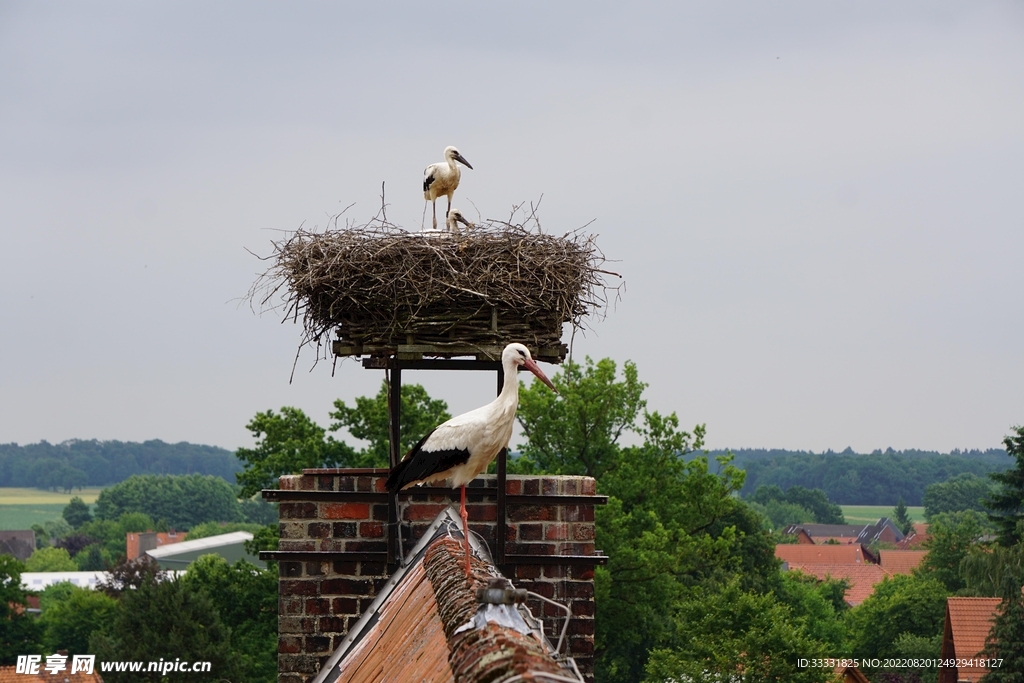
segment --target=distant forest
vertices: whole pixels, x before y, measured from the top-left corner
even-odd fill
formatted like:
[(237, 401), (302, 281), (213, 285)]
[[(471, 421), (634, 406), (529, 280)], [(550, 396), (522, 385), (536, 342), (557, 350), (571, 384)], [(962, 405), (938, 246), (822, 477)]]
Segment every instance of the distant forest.
[(72, 440), (57, 444), (51, 444), (45, 441), (28, 445), (0, 444), (0, 487), (31, 487), (69, 491), (73, 488), (89, 486), (104, 486), (120, 482), (135, 474), (207, 474), (220, 477), (232, 484), (236, 484), (234, 473), (243, 469), (234, 452), (218, 447), (185, 443), (169, 444), (159, 440), (152, 440), (141, 443), (113, 441)]
[[(1001, 449), (954, 451), (947, 453), (915, 450), (895, 451), (891, 449), (859, 455), (849, 448), (841, 452), (828, 451), (821, 453), (775, 449), (742, 449), (733, 451), (736, 464), (748, 472), (741, 495), (749, 496), (761, 485), (775, 485), (785, 490), (794, 485), (824, 490), (831, 502), (842, 505), (894, 505), (902, 498), (906, 505), (922, 506), (925, 487), (932, 483), (945, 481), (966, 471), (983, 477), (991, 472), (1009, 469), (1015, 462)], [(711, 451), (712, 455), (725, 454), (725, 450)]]
[[(1010, 468), (1014, 461), (1001, 449), (940, 452), (912, 450), (900, 451), (888, 450), (859, 455), (851, 450), (818, 453), (777, 449), (740, 449), (734, 451), (735, 464), (748, 472), (741, 495), (748, 497), (761, 485), (775, 485), (785, 490), (794, 485), (824, 490), (831, 502), (843, 505), (895, 505), (900, 498), (909, 506), (922, 506), (925, 487), (966, 472), (981, 476)], [(243, 469), (234, 452), (218, 447), (185, 443), (169, 444), (159, 440), (136, 442), (73, 440), (53, 445), (45, 441), (30, 445), (0, 444), (0, 487), (30, 487), (69, 491), (76, 487), (112, 485), (138, 474), (207, 474), (220, 477), (234, 485), (235, 473)], [(713, 450), (711, 456), (725, 454), (726, 450)]]

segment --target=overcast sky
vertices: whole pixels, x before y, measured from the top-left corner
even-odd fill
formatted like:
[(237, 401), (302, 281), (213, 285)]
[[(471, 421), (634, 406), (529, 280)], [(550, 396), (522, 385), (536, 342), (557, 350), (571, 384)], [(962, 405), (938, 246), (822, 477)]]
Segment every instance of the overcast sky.
[[(1024, 418), (1024, 8), (1021, 2), (477, 3), (276, 3), (0, 2), (0, 443), (76, 438), (189, 441), (233, 448), (253, 443), (244, 425), (258, 411), (295, 404), (326, 425), (332, 400), (375, 393), (383, 376), (348, 360), (335, 371), (306, 352), (289, 384), (300, 328), (238, 304), (264, 265), (246, 250), (266, 255), (282, 231), (316, 225), (354, 201), (348, 215), (359, 221), (373, 216), (385, 181), (390, 219), (411, 229), (421, 228), (421, 170), (454, 143), (470, 161), (455, 201), (469, 216), (505, 217), (512, 204), (543, 197), (541, 219), (547, 232), (568, 231), (587, 223), (627, 282), (621, 301), (575, 345), (575, 355), (636, 360), (651, 409), (678, 413), (684, 424), (707, 423), (710, 447), (989, 449)], [(408, 372), (459, 413), (491, 399), (494, 377)]]

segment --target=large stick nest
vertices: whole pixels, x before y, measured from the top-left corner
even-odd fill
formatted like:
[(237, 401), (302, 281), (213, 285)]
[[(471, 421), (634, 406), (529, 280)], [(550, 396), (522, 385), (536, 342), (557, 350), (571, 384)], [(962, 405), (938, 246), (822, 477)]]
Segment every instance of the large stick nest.
[(592, 236), (578, 230), (558, 237), (505, 221), (487, 221), (465, 234), (407, 232), (379, 217), (368, 224), (338, 228), (336, 216), (333, 229), (322, 232), (301, 229), (273, 243), (272, 266), (256, 281), (248, 297), (262, 308), (283, 310), (285, 320), (301, 321), (305, 333), (300, 346), (321, 345), (334, 332), (339, 340), (355, 347), (396, 347), (403, 344), (447, 346), (495, 346), (518, 340), (534, 348), (561, 347), (563, 322), (581, 328), (587, 315), (603, 315), (611, 292), (617, 293), (621, 283), (609, 287), (605, 276), (620, 276), (602, 269), (605, 259)]

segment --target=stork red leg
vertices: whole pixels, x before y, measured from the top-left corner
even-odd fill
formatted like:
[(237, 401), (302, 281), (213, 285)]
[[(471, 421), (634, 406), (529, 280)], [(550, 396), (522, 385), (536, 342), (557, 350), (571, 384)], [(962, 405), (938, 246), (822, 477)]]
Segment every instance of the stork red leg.
[(467, 579), (471, 576), (470, 555), (470, 549), (468, 525), (468, 513), (466, 507), (466, 488), (464, 484), (461, 488), (461, 500), (460, 513), (463, 523), (464, 540), (466, 555), (466, 571)]

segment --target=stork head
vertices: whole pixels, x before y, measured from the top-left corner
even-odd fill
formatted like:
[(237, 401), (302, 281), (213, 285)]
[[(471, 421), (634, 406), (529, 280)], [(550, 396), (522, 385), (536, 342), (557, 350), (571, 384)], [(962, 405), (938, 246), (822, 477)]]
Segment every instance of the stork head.
[(472, 228), (473, 224), (466, 219), (459, 209), (453, 207), (448, 211), (447, 222), (447, 228), (452, 233), (458, 233), (458, 223), (461, 223), (468, 228)]
[(457, 148), (453, 146), (447, 146), (444, 152), (445, 159), (457, 161), (469, 168), (473, 169), (470, 163), (462, 156)]
[(554, 385), (547, 377), (532, 358), (530, 351), (525, 345), (518, 343), (511, 343), (503, 349), (502, 358), (503, 365), (508, 366), (510, 362), (517, 368), (522, 367), (530, 371), (546, 385), (556, 393), (558, 392)]

